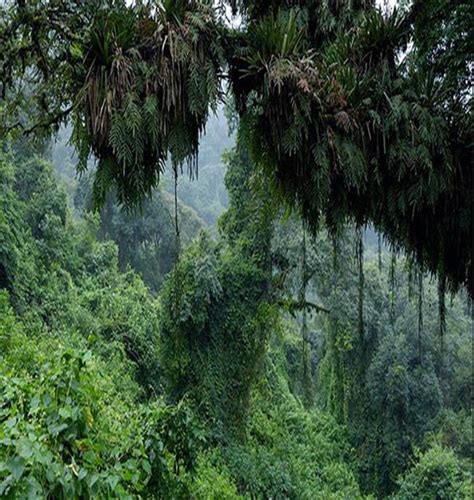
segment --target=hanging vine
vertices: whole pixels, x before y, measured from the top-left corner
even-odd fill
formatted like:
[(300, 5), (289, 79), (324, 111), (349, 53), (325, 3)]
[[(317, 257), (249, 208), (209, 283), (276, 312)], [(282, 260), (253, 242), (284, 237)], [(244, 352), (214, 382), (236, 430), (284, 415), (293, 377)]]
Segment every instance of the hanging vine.
[(378, 264), (379, 272), (383, 271), (382, 270), (382, 237), (380, 233), (378, 233)]
[(364, 301), (364, 271), (363, 266), (364, 254), (363, 227), (358, 227), (357, 230), (356, 242), (357, 246), (356, 255), (357, 255), (358, 275), (358, 324), (359, 338), (362, 343), (364, 336), (364, 317), (363, 313)]
[(302, 381), (304, 402), (308, 406), (310, 406), (312, 401), (311, 378), (309, 363), (310, 363), (310, 356), (308, 332), (307, 319), (307, 287), (309, 279), (307, 269), (306, 229), (304, 220), (302, 220), (302, 254), (301, 277), (302, 285), (301, 283), (299, 302), (303, 304), (302, 313), (301, 335), (302, 343)]
[(179, 226), (178, 203), (178, 167), (174, 165), (173, 169), (174, 191), (174, 212), (175, 246), (175, 263), (179, 263), (180, 249), (180, 235)]
[(440, 352), (440, 359), (442, 364), (444, 364), (444, 342), (446, 331), (446, 279), (443, 274), (438, 281), (438, 304), (439, 326)]
[(179, 321), (180, 307), (180, 302), (182, 294), (182, 281), (180, 271), (180, 267), (178, 266), (180, 257), (180, 237), (179, 228), (178, 205), (178, 169), (177, 165), (173, 165), (174, 196), (174, 219), (175, 241), (174, 258), (175, 262), (174, 285), (174, 309), (172, 312), (177, 325)]
[(389, 270), (390, 276), (389, 275), (390, 284), (390, 310), (389, 314), (390, 318), (390, 322), (393, 328), (395, 321), (395, 289), (396, 267), (396, 253), (393, 248), (391, 253), (390, 272)]
[(407, 261), (408, 271), (407, 283), (408, 289), (408, 299), (411, 300), (413, 296), (413, 268), (414, 264), (412, 258), (408, 257)]
[(421, 364), (422, 350), (422, 346), (423, 324), (423, 272), (421, 268), (418, 271), (418, 349), (419, 361)]

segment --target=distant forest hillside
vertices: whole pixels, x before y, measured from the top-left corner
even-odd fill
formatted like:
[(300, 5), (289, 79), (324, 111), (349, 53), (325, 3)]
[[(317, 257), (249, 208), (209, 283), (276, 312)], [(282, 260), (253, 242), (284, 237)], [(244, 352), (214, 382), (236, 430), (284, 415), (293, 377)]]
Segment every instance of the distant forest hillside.
[[(129, 211), (117, 206), (112, 193), (100, 213), (101, 222), (99, 235), (103, 240), (111, 239), (118, 244), (120, 269), (124, 270), (129, 266), (140, 274), (151, 289), (156, 292), (159, 288), (164, 277), (172, 268), (176, 252), (176, 245), (174, 211), (174, 181), (170, 168), (164, 173), (164, 182), (149, 198), (145, 200), (142, 207)], [(201, 230), (207, 228), (215, 237), (217, 233), (217, 219), (228, 206), (228, 196), (224, 182), (226, 165), (222, 158), (226, 150), (230, 150), (235, 142), (228, 129), (227, 121), (221, 108), (216, 115), (212, 115), (200, 143), (199, 164), (198, 176), (190, 178), (185, 167), (179, 177), (177, 193), (179, 209), (178, 222), (181, 246), (186, 247)], [(69, 144), (70, 128), (61, 130), (49, 148), (56, 176), (68, 193), (68, 203), (73, 212), (78, 216), (92, 210), (92, 180), (94, 169), (94, 160), (90, 159), (90, 170), (82, 174), (78, 174), (76, 169), (77, 163), (74, 150)]]
[[(200, 140), (198, 176), (191, 179), (187, 173), (185, 165), (182, 170), (185, 175), (180, 175), (178, 182), (178, 197), (182, 203), (195, 210), (199, 217), (209, 226), (215, 226), (218, 218), (228, 205), (228, 198), (224, 183), (226, 168), (222, 158), (223, 153), (233, 147), (235, 140), (229, 130), (223, 108), (219, 108), (217, 114), (212, 114), (206, 126), (206, 131)], [(52, 144), (51, 151), (51, 158), (59, 178), (65, 185), (69, 193), (73, 193), (81, 177), (76, 171), (77, 161), (75, 157), (74, 149), (69, 143), (71, 130), (66, 128), (61, 130)], [(174, 185), (171, 172), (168, 168), (165, 174), (164, 189), (174, 196)], [(91, 158), (90, 163), (92, 169), (94, 162)]]

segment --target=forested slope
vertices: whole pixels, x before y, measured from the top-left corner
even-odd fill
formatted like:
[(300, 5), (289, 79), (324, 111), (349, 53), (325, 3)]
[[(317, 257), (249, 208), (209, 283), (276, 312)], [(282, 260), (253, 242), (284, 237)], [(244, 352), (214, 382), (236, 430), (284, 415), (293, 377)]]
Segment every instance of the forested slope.
[[(187, 247), (183, 244), (179, 261), (163, 282), (145, 282), (125, 264), (134, 265), (135, 251), (120, 262), (120, 248), (104, 234), (105, 218), (85, 211), (72, 217), (65, 192), (58, 184), (41, 148), (5, 144), (0, 161), (0, 492), (8, 498), (357, 498), (393, 495), (400, 498), (471, 498), (469, 464), (472, 430), (470, 414), (471, 352), (469, 305), (466, 295), (458, 294), (444, 305), (445, 316), (440, 323), (437, 285), (400, 256), (369, 246), (361, 256), (359, 234), (349, 227), (335, 242), (322, 230), (318, 239), (311, 238), (297, 215), (285, 216), (267, 193), (261, 178), (254, 173), (246, 149), (239, 143), (227, 155), (226, 183), (230, 204), (220, 221), (217, 239), (203, 232)], [(145, 208), (143, 219), (135, 219), (136, 230), (158, 229)], [(118, 229), (129, 227), (127, 216), (113, 209)], [(155, 246), (175, 263), (175, 248)], [(360, 264), (363, 268), (363, 302), (361, 298)], [(185, 224), (186, 210), (179, 211), (180, 221)], [(152, 261), (149, 273), (161, 269)], [(158, 192), (152, 204), (164, 199)]]

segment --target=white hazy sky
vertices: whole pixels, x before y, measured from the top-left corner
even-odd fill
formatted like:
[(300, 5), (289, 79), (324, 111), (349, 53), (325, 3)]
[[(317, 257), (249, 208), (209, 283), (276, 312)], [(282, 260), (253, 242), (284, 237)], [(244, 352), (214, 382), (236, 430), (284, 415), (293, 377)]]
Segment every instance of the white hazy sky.
[[(393, 7), (397, 5), (398, 0), (376, 0), (376, 5), (382, 8), (386, 12), (390, 11)], [(226, 12), (227, 18), (229, 23), (233, 26), (238, 27), (240, 24), (241, 20), (240, 16), (232, 16), (231, 7), (227, 5)], [(131, 5), (135, 3), (135, 0), (126, 0), (126, 5)], [(219, 4), (219, 0), (215, 0), (215, 4)]]
[[(397, 4), (397, 0), (376, 0), (376, 4), (379, 6), (391, 8)], [(134, 3), (134, 0), (126, 0), (126, 2), (129, 6), (130, 5)]]

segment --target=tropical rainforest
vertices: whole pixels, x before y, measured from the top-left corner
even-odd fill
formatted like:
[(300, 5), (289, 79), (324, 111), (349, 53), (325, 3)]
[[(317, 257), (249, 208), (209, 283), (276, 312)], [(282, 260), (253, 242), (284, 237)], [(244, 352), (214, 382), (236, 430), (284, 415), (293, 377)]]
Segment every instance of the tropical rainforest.
[(347, 0), (200, 1), (196, 0), (0, 0), (0, 497), (10, 499), (376, 499), (467, 500), (473, 498), (473, 275), (472, 266), (473, 158), (472, 77), (474, 45), (474, 7), (471, 2), (442, 0), (359, 1)]

